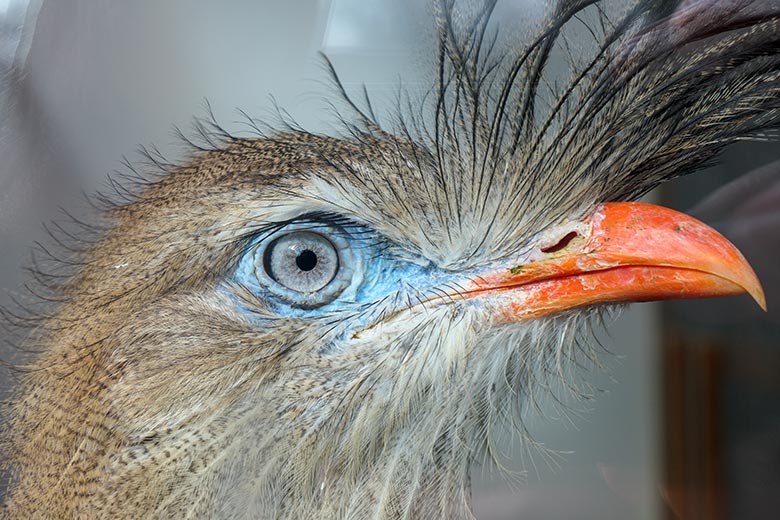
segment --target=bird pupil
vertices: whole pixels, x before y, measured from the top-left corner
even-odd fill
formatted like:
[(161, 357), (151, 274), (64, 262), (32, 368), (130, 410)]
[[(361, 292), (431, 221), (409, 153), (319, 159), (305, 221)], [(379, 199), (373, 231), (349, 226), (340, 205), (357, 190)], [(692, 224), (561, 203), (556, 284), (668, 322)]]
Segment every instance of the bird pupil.
[(301, 252), (296, 258), (296, 264), (299, 269), (306, 272), (310, 271), (316, 267), (317, 263), (317, 255), (312, 251), (307, 249)]

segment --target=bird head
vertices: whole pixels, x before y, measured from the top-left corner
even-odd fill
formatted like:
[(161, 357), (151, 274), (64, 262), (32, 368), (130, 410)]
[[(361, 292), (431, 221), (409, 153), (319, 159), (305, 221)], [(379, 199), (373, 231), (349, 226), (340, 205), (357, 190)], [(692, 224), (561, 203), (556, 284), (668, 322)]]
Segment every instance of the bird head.
[[(679, 212), (632, 201), (663, 181), (703, 166), (725, 145), (775, 126), (779, 95), (777, 15), (756, 15), (739, 2), (722, 7), (718, 24), (689, 22), (703, 1), (655, 19), (655, 3), (642, 1), (611, 19), (594, 2), (561, 1), (540, 34), (523, 50), (497, 57), (489, 27), (492, 4), (459, 19), (450, 1), (438, 4), (438, 79), (429, 94), (388, 124), (378, 120), (367, 97), (361, 104), (349, 97), (334, 73), (334, 86), (348, 107), (341, 136), (315, 135), (295, 126), (251, 138), (231, 136), (212, 121), (201, 124), (203, 141), (185, 165), (158, 164), (166, 174), (143, 182), (131, 201), (105, 211), (106, 230), (80, 254), (72, 273), (54, 290), (64, 299), (28, 340), (44, 349), (30, 365), (12, 410), (8, 445), (14, 478), (6, 510), (13, 518), (44, 510), (54, 515), (275, 517), (282, 518), (427, 518), (469, 516), (468, 468), (481, 454), (495, 452), (494, 434), (506, 421), (516, 421), (535, 394), (567, 381), (572, 358), (592, 354), (582, 342), (589, 317), (612, 303), (749, 293), (763, 306), (761, 286), (742, 255), (713, 229)], [(565, 26), (582, 14), (595, 16), (599, 46), (573, 60), (570, 80), (559, 90), (542, 88), (551, 52), (564, 40)]]

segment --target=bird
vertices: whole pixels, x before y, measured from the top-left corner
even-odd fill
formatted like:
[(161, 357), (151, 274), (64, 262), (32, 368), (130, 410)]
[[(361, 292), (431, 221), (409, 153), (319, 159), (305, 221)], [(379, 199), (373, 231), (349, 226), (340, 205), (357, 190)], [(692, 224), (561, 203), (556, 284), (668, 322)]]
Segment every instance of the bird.
[[(368, 92), (349, 94), (327, 56), (323, 58), (338, 104), (339, 133), (313, 134), (286, 118), (275, 128), (249, 118), (256, 135), (234, 136), (211, 117), (199, 121), (188, 159), (172, 164), (150, 153), (154, 167), (123, 186), (82, 234), (60, 238), (64, 255), (57, 270), (33, 269), (48, 306), (36, 315), (5, 311), (6, 319), (27, 331), (22, 347), (34, 353), (17, 369), (21, 381), (7, 407), (0, 441), (10, 482), (0, 518), (321, 518), (325, 519), (472, 518), (470, 467), (486, 457), (499, 458), (498, 432), (508, 423), (530, 445), (523, 414), (554, 387), (567, 386), (578, 359), (597, 355), (589, 335), (592, 322), (626, 302), (748, 294), (766, 308), (761, 284), (740, 252), (715, 230), (685, 214), (636, 200), (663, 182), (704, 168), (728, 145), (742, 139), (767, 139), (780, 124), (780, 9), (747, 0), (635, 0), (617, 10), (601, 0), (557, 0), (546, 19), (525, 42), (503, 47), (493, 17), (496, 2), (433, 1), (436, 49), (431, 88), (421, 96), (399, 90), (396, 114), (379, 116)], [(574, 48), (570, 43), (573, 27), (588, 29), (593, 45)], [(566, 78), (554, 73), (550, 62), (561, 55), (569, 65)]]

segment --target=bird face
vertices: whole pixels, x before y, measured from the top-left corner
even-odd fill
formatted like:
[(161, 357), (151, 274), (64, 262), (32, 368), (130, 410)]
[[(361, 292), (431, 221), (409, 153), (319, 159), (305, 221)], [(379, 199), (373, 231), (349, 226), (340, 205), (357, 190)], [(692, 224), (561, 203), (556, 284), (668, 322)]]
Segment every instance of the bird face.
[[(406, 323), (418, 313), (427, 314), (440, 307), (458, 307), (464, 312), (487, 312), (483, 319), (486, 325), (524, 321), (587, 305), (653, 299), (715, 296), (748, 292), (765, 308), (764, 297), (758, 280), (740, 253), (714, 230), (680, 213), (645, 203), (603, 203), (581, 218), (569, 218), (501, 251), (493, 257), (486, 257), (477, 250), (452, 256), (452, 250), (474, 242), (482, 245), (496, 241), (494, 234), (510, 235), (513, 222), (492, 221), (495, 229), (460, 229), (432, 239), (436, 223), (431, 208), (421, 203), (407, 221), (428, 222), (429, 236), (422, 233), (414, 240), (407, 234), (392, 232), (398, 224), (382, 225), (382, 215), (402, 213), (396, 208), (371, 208), (363, 203), (360, 189), (336, 174), (336, 179), (314, 176), (298, 195), (300, 201), (269, 217), (271, 222), (250, 239), (232, 281), (266, 303), (277, 316), (333, 320), (340, 342), (377, 334), (395, 320)], [(387, 172), (367, 172), (367, 180), (374, 176), (373, 183), (387, 182)], [(251, 314), (251, 305), (242, 309)]]
[(713, 229), (677, 212), (631, 201), (667, 178), (698, 168), (727, 143), (776, 123), (766, 115), (777, 108), (776, 45), (776, 18), (750, 18), (735, 7), (720, 32), (750, 27), (739, 39), (722, 40), (700, 51), (676, 54), (681, 47), (720, 34), (709, 25), (690, 25), (670, 42), (659, 37), (670, 25), (649, 22), (654, 2), (640, 2), (612, 26), (602, 19), (603, 47), (576, 67), (568, 87), (551, 98), (538, 93), (548, 58), (563, 26), (588, 7), (589, 2), (561, 2), (541, 36), (525, 50), (496, 63), (488, 51), (490, 4), (467, 23), (451, 16), (452, 4), (441, 2), (439, 81), (418, 110), (408, 110), (388, 129), (379, 124), (368, 101), (363, 109), (345, 95), (352, 117), (340, 137), (317, 136), (295, 127), (254, 138), (233, 137), (213, 124), (202, 132), (205, 142), (184, 166), (164, 166), (166, 175), (145, 182), (132, 202), (107, 210), (105, 231), (88, 248), (57, 292), (64, 300), (30, 338), (42, 346), (13, 409), (8, 445), (14, 478), (6, 510), (14, 517), (29, 517), (42, 509), (54, 517), (81, 515), (89, 517), (469, 518), (469, 468), (480, 456), (496, 454), (495, 432), (510, 421), (523, 433), (522, 416), (538, 395), (569, 383), (572, 361), (593, 354), (585, 344), (587, 318), (607, 303), (748, 293), (764, 306), (760, 284), (740, 253)]
[[(497, 217), (491, 228), (445, 226), (437, 206), (426, 200), (426, 169), (417, 169), (418, 184), (406, 187), (403, 203), (379, 193), (398, 189), (411, 178), (387, 166), (398, 162), (398, 153), (358, 151), (339, 139), (289, 134), (283, 138), (293, 159), (278, 159), (274, 142), (257, 139), (240, 143), (243, 166), (229, 168), (229, 180), (217, 173), (231, 157), (221, 150), (205, 153), (191, 169), (165, 178), (135, 204), (119, 210), (119, 225), (98, 248), (88, 278), (97, 277), (104, 288), (98, 301), (81, 301), (80, 330), (107, 332), (97, 351), (105, 385), (100, 392), (115, 449), (83, 463), (99, 463), (107, 511), (136, 499), (144, 510), (242, 515), (282, 506), (292, 518), (317, 511), (324, 515), (369, 514), (383, 499), (414, 516), (441, 511), (435, 498), (445, 491), (453, 500), (444, 511), (465, 515), (468, 469), (473, 459), (491, 447), (492, 435), (557, 378), (568, 377), (569, 360), (582, 352), (575, 340), (595, 303), (730, 294), (748, 291), (763, 302), (757, 278), (735, 248), (713, 230), (677, 212), (641, 203), (596, 204), (591, 211), (548, 225), (529, 236), (515, 234), (516, 223)], [(351, 161), (364, 152), (371, 160), (334, 168), (334, 156)], [(151, 279), (137, 273), (150, 271), (159, 273)], [(159, 236), (172, 237), (162, 247)]]

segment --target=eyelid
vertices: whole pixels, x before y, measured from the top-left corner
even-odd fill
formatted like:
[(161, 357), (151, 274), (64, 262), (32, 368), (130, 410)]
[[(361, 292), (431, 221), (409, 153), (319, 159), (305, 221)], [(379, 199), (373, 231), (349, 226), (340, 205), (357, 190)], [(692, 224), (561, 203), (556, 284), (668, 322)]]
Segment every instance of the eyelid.
[[(315, 232), (319, 229), (324, 229), (336, 232), (348, 239), (362, 240), (368, 236), (376, 236), (376, 232), (368, 226), (344, 216), (328, 212), (308, 212), (286, 220), (270, 222), (247, 237), (250, 243), (255, 244), (264, 241), (277, 234), (282, 230), (306, 230)], [(362, 231), (352, 232), (359, 229)]]
[[(266, 240), (284, 230), (308, 230), (316, 233), (318, 229), (326, 229), (334, 234), (327, 233), (328, 237), (337, 236), (342, 237), (348, 242), (345, 247), (350, 247), (355, 250), (374, 248), (384, 252), (386, 245), (393, 243), (368, 225), (336, 213), (326, 212), (311, 212), (297, 216), (286, 221), (276, 222), (266, 228), (262, 240)], [(341, 252), (342, 243), (337, 243), (334, 239), (333, 244)]]

